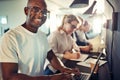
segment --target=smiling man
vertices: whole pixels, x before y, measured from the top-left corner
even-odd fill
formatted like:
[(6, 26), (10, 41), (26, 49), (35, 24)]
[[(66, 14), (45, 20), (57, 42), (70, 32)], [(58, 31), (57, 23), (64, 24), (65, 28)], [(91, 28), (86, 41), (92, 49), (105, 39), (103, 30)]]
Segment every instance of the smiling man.
[[(47, 15), (46, 17), (47, 11), (47, 7), (45, 2), (43, 1), (45, 0), (28, 0), (28, 4), (27, 5), (24, 9), (25, 15), (26, 15), (26, 19), (25, 23), (17, 27), (12, 29), (5, 33), (1, 39), (0, 46), (0, 61), (2, 73), (3, 80), (70, 80), (71, 78), (71, 73), (75, 73), (78, 74), (79, 72), (78, 70), (66, 68), (60, 65), (60, 63), (57, 59), (52, 50), (50, 49), (48, 44), (46, 35), (42, 32), (38, 30), (41, 25), (46, 21)], [(56, 69), (62, 72), (59, 74), (49, 76), (43, 75), (43, 70), (46, 57), (48, 59), (55, 69)]]

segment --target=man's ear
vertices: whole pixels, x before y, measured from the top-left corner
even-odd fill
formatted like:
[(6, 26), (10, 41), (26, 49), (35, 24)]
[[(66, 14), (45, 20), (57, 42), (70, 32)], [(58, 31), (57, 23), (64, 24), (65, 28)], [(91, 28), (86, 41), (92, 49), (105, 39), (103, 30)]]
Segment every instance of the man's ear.
[(28, 9), (30, 8), (26, 7), (25, 6), (24, 11), (25, 15), (28, 15), (28, 11), (30, 11)]

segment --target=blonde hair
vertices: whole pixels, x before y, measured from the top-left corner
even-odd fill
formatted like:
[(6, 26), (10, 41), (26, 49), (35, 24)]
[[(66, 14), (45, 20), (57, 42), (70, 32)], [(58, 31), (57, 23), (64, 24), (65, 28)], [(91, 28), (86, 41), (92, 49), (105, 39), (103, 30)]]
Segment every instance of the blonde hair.
[(79, 22), (76, 16), (71, 14), (69, 15), (64, 15), (61, 26), (57, 28), (59, 29), (58, 30), (64, 29), (63, 28), (64, 23), (71, 23), (73, 21), (77, 21), (79, 24)]

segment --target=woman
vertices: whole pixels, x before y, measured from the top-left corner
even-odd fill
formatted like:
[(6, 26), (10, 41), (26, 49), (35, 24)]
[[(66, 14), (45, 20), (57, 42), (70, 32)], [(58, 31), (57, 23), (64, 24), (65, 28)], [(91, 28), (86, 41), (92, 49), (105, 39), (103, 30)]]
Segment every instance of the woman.
[(79, 46), (81, 51), (84, 52), (90, 52), (88, 51), (92, 50), (92, 44), (89, 42), (88, 41), (85, 35), (85, 32), (88, 32), (89, 30), (90, 25), (89, 25), (87, 21), (86, 22), (85, 20), (83, 25), (83, 20), (79, 17), (81, 21), (82, 24), (79, 26), (78, 27), (74, 33), (72, 34), (76, 35), (72, 37), (76, 40), (77, 45)]
[[(50, 35), (48, 39), (50, 45), (56, 56), (61, 60), (64, 65), (66, 61), (68, 59), (76, 59), (80, 57), (80, 50), (79, 48), (71, 36), (71, 35), (75, 29), (76, 29), (79, 22), (77, 18), (76, 17), (76, 16), (69, 14), (71, 15), (65, 15), (63, 19), (62, 24), (58, 29), (59, 30), (57, 30)], [(53, 70), (51, 71), (55, 72), (57, 71), (50, 65), (49, 64), (46, 70), (45, 69), (45, 74), (49, 75), (50, 74), (53, 72), (49, 73), (50, 71), (48, 71), (48, 69)]]

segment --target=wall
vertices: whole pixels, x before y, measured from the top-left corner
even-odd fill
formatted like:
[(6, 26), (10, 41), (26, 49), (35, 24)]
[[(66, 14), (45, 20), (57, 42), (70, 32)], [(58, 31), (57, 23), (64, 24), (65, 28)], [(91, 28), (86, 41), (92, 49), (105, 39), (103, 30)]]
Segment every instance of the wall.
[(24, 6), (26, 5), (26, 1), (28, 0), (7, 0), (3, 1), (0, 1), (0, 16), (7, 16), (8, 20), (8, 24), (4, 25), (0, 25), (5, 28), (5, 29), (9, 27), (12, 28), (10, 27), (14, 27), (18, 25), (19, 25), (24, 22), (25, 18), (24, 11)]
[[(28, 0), (3, 0), (5, 1), (0, 1), (0, 16), (7, 16), (8, 19), (8, 23), (5, 25), (0, 25), (0, 29), (1, 27), (5, 29), (14, 27), (23, 23), (25, 19), (24, 10), (24, 6), (26, 5), (26, 1)], [(1, 80), (1, 70), (0, 72), (0, 80)], [(1, 34), (1, 30), (0, 32)]]
[(105, 10), (104, 14), (108, 20), (111, 19), (112, 19), (112, 14), (113, 10), (109, 3), (106, 1), (105, 1), (104, 5), (105, 3), (105, 8), (104, 12)]
[(119, 65), (120, 59), (120, 47), (119, 49), (120, 45), (120, 42), (119, 44), (120, 38), (120, 22), (119, 24), (120, 20), (120, 4), (119, 6), (120, 2), (119, 0), (109, 0), (113, 6), (114, 8), (114, 12), (111, 14), (113, 15), (112, 22), (112, 27), (113, 29), (108, 31), (111, 31), (108, 33), (110, 37), (110, 33), (112, 32), (112, 37), (111, 38), (113, 43), (111, 45), (111, 53), (110, 51), (111, 55), (110, 54), (109, 59), (111, 59), (111, 64), (110, 68), (111, 66), (112, 76), (112, 80), (120, 80), (120, 76), (119, 78), (120, 72), (120, 63)]
[(120, 59), (120, 41), (119, 43), (120, 39), (120, 22), (119, 24), (120, 20), (120, 12), (114, 12), (114, 18), (113, 25), (114, 29), (113, 30), (113, 40), (112, 53), (112, 68), (113, 76), (113, 80), (120, 80), (119, 73), (120, 75), (120, 63), (119, 65)]

